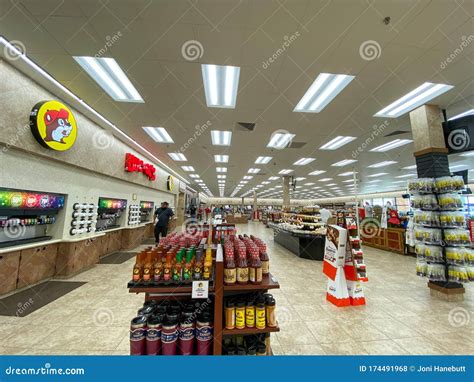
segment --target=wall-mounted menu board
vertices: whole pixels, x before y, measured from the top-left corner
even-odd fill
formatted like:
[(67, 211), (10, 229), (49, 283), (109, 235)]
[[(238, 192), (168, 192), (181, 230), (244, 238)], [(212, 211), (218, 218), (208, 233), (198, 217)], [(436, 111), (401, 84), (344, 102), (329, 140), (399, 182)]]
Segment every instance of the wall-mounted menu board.
[(6, 189), (0, 189), (0, 209), (59, 209), (63, 207), (65, 202), (65, 196), (66, 195), (40, 192)]

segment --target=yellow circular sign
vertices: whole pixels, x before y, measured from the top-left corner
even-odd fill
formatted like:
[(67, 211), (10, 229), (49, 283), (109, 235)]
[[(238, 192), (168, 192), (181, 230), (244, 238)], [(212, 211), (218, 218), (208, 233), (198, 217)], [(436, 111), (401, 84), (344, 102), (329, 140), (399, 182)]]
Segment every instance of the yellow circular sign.
[(72, 147), (77, 137), (77, 127), (75, 119), (70, 109), (65, 105), (57, 101), (43, 101), (36, 104), (33, 108), (30, 115), (30, 125), (33, 135), (40, 144), (47, 148), (58, 151), (66, 151)]
[(167, 187), (169, 191), (173, 191), (174, 187), (174, 178), (170, 175), (167, 180)]

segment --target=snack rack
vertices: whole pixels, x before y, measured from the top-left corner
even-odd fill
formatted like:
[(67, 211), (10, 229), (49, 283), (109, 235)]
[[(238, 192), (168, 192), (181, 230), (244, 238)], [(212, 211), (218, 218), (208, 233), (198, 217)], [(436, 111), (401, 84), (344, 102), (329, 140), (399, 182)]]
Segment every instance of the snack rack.
[[(444, 288), (451, 289), (456, 289), (461, 293), (465, 292), (461, 284), (470, 280), (468, 268), (463, 267), (466, 263), (465, 258), (459, 259), (458, 263), (446, 254), (454, 249), (458, 249), (460, 253), (465, 253), (464, 248), (469, 248), (472, 244), (469, 239), (469, 234), (467, 230), (458, 230), (465, 227), (464, 217), (459, 221), (458, 217), (463, 215), (463, 205), (459, 193), (465, 187), (461, 177), (443, 177), (441, 178), (421, 178), (410, 181), (408, 186), (411, 197), (412, 207), (415, 211), (414, 215), (415, 223), (415, 235), (417, 259), (417, 267), (416, 272), (420, 276), (429, 278), (428, 286), (432, 289)], [(472, 256), (468, 256), (467, 263), (472, 265)], [(456, 231), (463, 235), (457, 240)], [(456, 219), (452, 220), (450, 216), (455, 215), (458, 211)], [(455, 271), (462, 268), (463, 272)], [(463, 237), (467, 234), (467, 240)], [(466, 277), (460, 277), (463, 273)], [(467, 249), (468, 253), (473, 250)], [(455, 237), (454, 241), (451, 236)]]

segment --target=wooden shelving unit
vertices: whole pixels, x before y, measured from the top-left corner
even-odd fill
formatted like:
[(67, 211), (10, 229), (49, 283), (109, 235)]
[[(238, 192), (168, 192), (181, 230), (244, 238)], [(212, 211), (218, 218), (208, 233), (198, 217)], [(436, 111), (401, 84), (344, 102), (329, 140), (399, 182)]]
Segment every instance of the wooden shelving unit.
[[(224, 269), (223, 258), (215, 257), (215, 270), (214, 281), (209, 290), (209, 295), (214, 297), (214, 327), (213, 350), (213, 355), (222, 355), (222, 337), (225, 335), (247, 335), (274, 332), (279, 332), (279, 327), (262, 329), (250, 328), (230, 330), (225, 329), (223, 324), (224, 296), (237, 293), (254, 292), (259, 291), (264, 292), (270, 289), (276, 289), (280, 287), (275, 277), (271, 275), (264, 277), (262, 283), (257, 285), (253, 284), (237, 285), (224, 285), (223, 279)], [(192, 289), (192, 285), (184, 285), (180, 286), (174, 285), (154, 287), (156, 286), (131, 286), (134, 284), (129, 282), (129, 293), (145, 293), (145, 300), (151, 300), (182, 299), (191, 297)], [(217, 251), (213, 248), (214, 255)]]

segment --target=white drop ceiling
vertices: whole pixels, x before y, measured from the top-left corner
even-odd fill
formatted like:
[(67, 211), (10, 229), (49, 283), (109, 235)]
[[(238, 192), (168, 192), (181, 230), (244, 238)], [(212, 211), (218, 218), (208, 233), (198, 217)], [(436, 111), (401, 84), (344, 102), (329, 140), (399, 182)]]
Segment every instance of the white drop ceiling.
[[(27, 55), (126, 133), (191, 182), (193, 188), (200, 189), (180, 166), (191, 165), (215, 196), (219, 195), (214, 154), (229, 154), (224, 195), (228, 197), (250, 168), (261, 168), (236, 196), (260, 184), (283, 169), (293, 169), (292, 176), (305, 178), (294, 197), (306, 198), (321, 196), (350, 194), (347, 179), (336, 175), (356, 169), (362, 192), (386, 191), (404, 188), (396, 177), (410, 172), (401, 168), (414, 164), (413, 143), (384, 153), (369, 152), (373, 148), (395, 139), (412, 139), (408, 114), (395, 119), (374, 118), (376, 112), (425, 82), (445, 83), (456, 87), (431, 102), (448, 110), (449, 117), (474, 107), (474, 40), (459, 50), (463, 42), (473, 35), (474, 2), (447, 0), (341, 0), (337, 1), (295, 0), (232, 0), (187, 1), (117, 0), (112, 1), (80, 0), (75, 1), (49, 0), (0, 0), (0, 33), (8, 39), (23, 42)], [(127, 74), (145, 102), (137, 104), (114, 102), (74, 61), (73, 56), (94, 56), (113, 40), (102, 57), (113, 57)], [(206, 106), (200, 64), (231, 65), (241, 67), (236, 109), (210, 108)], [(355, 79), (320, 113), (296, 113), (292, 110), (317, 76), (322, 72), (354, 75)], [(304, 144), (300, 148), (270, 149), (266, 147), (273, 132), (296, 133), (293, 142)], [(386, 127), (357, 158), (356, 164), (339, 168), (330, 165), (344, 159), (352, 159), (352, 154), (372, 133), (374, 127), (385, 123)], [(167, 153), (178, 151), (195, 133), (196, 127), (212, 123), (184, 152), (188, 162), (173, 162)], [(142, 126), (164, 127), (173, 139), (173, 144), (156, 143), (143, 131)], [(233, 132), (231, 147), (212, 146), (210, 130), (228, 130)], [(379, 58), (364, 60), (358, 51), (362, 43), (373, 39), (381, 48)], [(202, 47), (202, 56), (193, 61), (186, 60), (182, 53), (183, 44), (191, 40), (198, 41)], [(358, 138), (336, 151), (324, 151), (317, 148), (339, 135)], [(386, 160), (395, 160), (397, 164), (382, 168), (388, 174), (375, 178), (381, 182), (368, 183), (368, 175), (383, 171), (366, 166)], [(452, 156), (450, 162), (474, 170), (474, 157)], [(275, 179), (257, 190), (265, 195), (280, 196), (265, 191), (282, 183)], [(317, 158), (306, 166), (292, 166), (299, 158)], [(272, 156), (272, 161), (263, 165), (254, 164), (257, 156)], [(236, 126), (237, 122), (256, 123), (253, 132)], [(333, 177), (331, 189), (317, 180)], [(317, 176), (307, 175), (316, 170), (327, 171)], [(450, 64), (445, 62), (452, 53), (456, 55)], [(392, 18), (389, 26), (383, 23), (385, 17)], [(389, 137), (385, 136), (397, 131), (404, 133)], [(273, 64), (268, 60), (276, 54)]]

